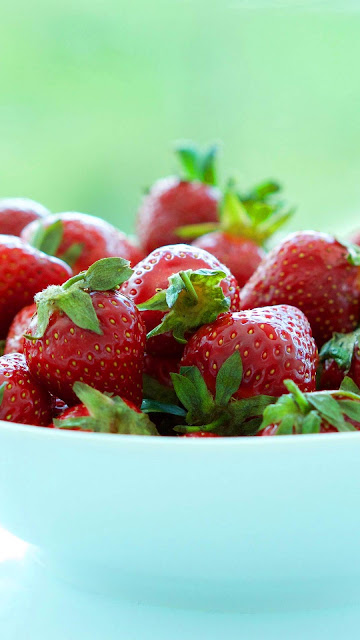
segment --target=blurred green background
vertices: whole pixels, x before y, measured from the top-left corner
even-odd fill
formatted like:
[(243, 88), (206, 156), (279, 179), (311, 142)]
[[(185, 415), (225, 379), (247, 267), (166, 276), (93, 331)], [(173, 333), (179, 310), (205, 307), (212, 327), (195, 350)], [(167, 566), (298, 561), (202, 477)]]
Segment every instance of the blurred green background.
[(312, 227), (344, 231), (360, 224), (360, 87), (359, 76), (360, 48), (360, 2), (285, 2), (174, 0), (161, 1), (133, 0), (50, 0), (36, 1), (20, 0), (2, 5), (0, 28), (0, 192), (2, 196), (21, 195), (38, 199), (54, 211), (77, 210), (99, 215), (130, 231), (142, 191), (158, 177), (174, 171), (177, 165), (171, 153), (172, 140), (193, 138), (203, 144), (214, 141), (221, 142), (221, 176), (236, 175), (244, 187), (262, 178), (273, 177), (283, 181), (288, 198), (299, 206), (292, 227)]

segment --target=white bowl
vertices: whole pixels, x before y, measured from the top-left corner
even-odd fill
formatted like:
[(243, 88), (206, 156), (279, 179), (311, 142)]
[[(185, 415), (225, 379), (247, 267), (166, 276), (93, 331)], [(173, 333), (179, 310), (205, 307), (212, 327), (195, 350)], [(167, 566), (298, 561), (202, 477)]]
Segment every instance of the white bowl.
[(264, 438), (190, 439), (108, 435), (58, 431), (0, 422), (0, 524), (37, 547), (38, 557), (54, 572), (79, 585), (142, 602), (245, 611), (331, 605), (358, 602), (360, 594), (360, 554), (357, 540), (360, 533), (360, 434), (353, 433)]

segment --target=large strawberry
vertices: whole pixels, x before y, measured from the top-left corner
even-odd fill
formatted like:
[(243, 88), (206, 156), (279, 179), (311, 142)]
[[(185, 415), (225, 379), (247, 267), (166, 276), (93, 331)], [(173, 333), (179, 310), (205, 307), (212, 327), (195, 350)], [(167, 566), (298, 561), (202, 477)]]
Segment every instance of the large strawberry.
[(276, 183), (270, 182), (257, 186), (248, 194), (240, 197), (236, 192), (234, 186), (230, 185), (225, 192), (220, 208), (220, 222), (213, 225), (214, 231), (204, 233), (209, 225), (196, 225), (183, 227), (178, 230), (179, 236), (191, 237), (198, 237), (192, 244), (208, 251), (214, 255), (227, 266), (236, 278), (240, 287), (243, 287), (262, 260), (266, 256), (263, 246), (271, 235), (281, 227), (289, 218), (292, 214), (292, 210), (283, 209), (283, 203), (271, 198), (280, 188)]
[(142, 379), (145, 339), (145, 328), (138, 310), (133, 302), (118, 291), (118, 287), (131, 273), (128, 262), (119, 258), (107, 258), (94, 263), (88, 270), (70, 279), (62, 286), (50, 287), (36, 296), (37, 312), (30, 324), (24, 347), (24, 352), (31, 372), (53, 395), (62, 399), (69, 405), (79, 402), (73, 391), (74, 381), (84, 382), (102, 391), (118, 394), (139, 406), (142, 398)]
[(36, 311), (36, 304), (34, 303), (21, 309), (15, 316), (10, 326), (6, 339), (4, 352), (5, 354), (12, 353), (23, 353), (25, 340), (24, 335), (26, 332), (32, 318)]
[[(226, 267), (206, 251), (182, 244), (159, 247), (137, 265), (133, 275), (121, 287), (122, 292), (133, 300), (139, 307), (148, 332), (147, 352), (172, 357), (182, 353), (185, 333), (189, 330), (194, 330), (206, 322), (212, 321), (222, 312), (228, 309), (237, 310), (239, 306), (239, 290), (236, 280)], [(175, 335), (176, 341), (171, 334)]]
[(240, 353), (242, 365), (240, 383), (232, 395), (239, 399), (265, 394), (279, 397), (284, 391), (284, 380), (291, 379), (298, 384), (302, 391), (315, 391), (315, 378), (318, 355), (316, 346), (311, 334), (310, 326), (302, 311), (284, 304), (272, 307), (257, 308), (250, 310), (223, 314), (214, 322), (200, 328), (187, 342), (181, 362), (182, 367), (196, 366), (202, 374), (209, 390), (213, 395), (216, 391), (216, 383), (218, 374), (225, 361), (236, 352)]
[[(173, 244), (181, 240), (176, 231), (180, 226), (202, 223), (215, 223), (218, 218), (217, 209), (220, 193), (215, 187), (216, 179), (214, 166), (216, 149), (212, 147), (203, 154), (193, 146), (185, 145), (177, 148), (177, 153), (182, 165), (183, 173), (183, 178), (172, 176), (158, 180), (144, 197), (137, 215), (137, 232), (141, 245), (147, 254), (158, 247), (168, 244)], [(185, 242), (192, 237), (182, 236)]]
[(5, 421), (28, 424), (39, 426), (46, 426), (49, 422), (51, 418), (51, 397), (47, 392), (31, 375), (23, 354), (15, 353), (0, 357), (0, 397), (1, 401), (0, 408), (0, 419)]
[(340, 390), (324, 391), (309, 393), (302, 393), (296, 384), (289, 380), (284, 383), (289, 393), (279, 398), (275, 404), (270, 404), (265, 408), (261, 424), (257, 436), (289, 435), (317, 433), (360, 431), (360, 391), (350, 378), (345, 378), (341, 386)]
[(23, 228), (34, 220), (47, 217), (50, 213), (43, 205), (27, 198), (5, 198), (0, 200), (0, 233), (3, 234), (19, 236)]
[(61, 285), (72, 273), (71, 268), (61, 260), (49, 256), (31, 247), (19, 238), (8, 235), (0, 235), (0, 338), (5, 338), (9, 327), (14, 317), (19, 310), (33, 302), (34, 295), (49, 285)]
[(263, 261), (241, 292), (241, 308), (246, 309), (267, 305), (290, 304), (300, 308), (309, 320), (315, 340), (319, 347), (331, 337), (333, 332), (345, 333), (352, 330), (357, 326), (360, 315), (360, 252), (356, 247), (344, 245), (328, 234), (310, 231), (293, 233), (273, 249)]
[(75, 382), (73, 390), (81, 403), (64, 411), (50, 426), (64, 429), (117, 434), (148, 435), (159, 435), (155, 426), (146, 414), (141, 412), (137, 406), (127, 399), (116, 396), (110, 397), (86, 384), (79, 382)]
[(82, 213), (72, 212), (53, 214), (42, 220), (36, 220), (23, 229), (21, 237), (38, 249), (50, 255), (58, 256), (72, 267), (74, 274), (86, 269), (97, 260), (108, 257), (121, 257), (130, 261), (131, 265), (135, 265), (144, 257), (144, 253), (123, 233), (107, 222), (97, 217)]

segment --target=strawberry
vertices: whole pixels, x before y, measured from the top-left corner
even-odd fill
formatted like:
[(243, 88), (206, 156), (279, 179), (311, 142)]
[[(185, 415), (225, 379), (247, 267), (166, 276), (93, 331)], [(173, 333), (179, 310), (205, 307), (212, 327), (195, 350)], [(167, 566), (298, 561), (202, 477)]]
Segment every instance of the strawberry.
[(354, 331), (346, 334), (340, 333), (334, 333), (332, 337), (328, 342), (324, 344), (320, 352), (320, 359), (323, 364), (323, 368), (320, 379), (320, 384), (322, 388), (329, 388), (329, 382), (340, 383), (332, 388), (338, 388), (341, 381), (345, 376), (349, 376), (354, 381), (356, 385), (360, 386), (360, 327)]
[(297, 385), (291, 380), (286, 381), (285, 385), (289, 393), (280, 397), (275, 404), (270, 404), (265, 408), (262, 421), (257, 435), (263, 436), (320, 433), (360, 431), (360, 390), (350, 378), (345, 378), (341, 386), (340, 390), (324, 391), (308, 393), (302, 393)]
[(62, 285), (49, 287), (35, 297), (37, 312), (29, 326), (24, 347), (24, 351), (29, 368), (35, 378), (55, 396), (65, 401), (69, 406), (79, 402), (72, 388), (75, 381), (85, 382), (103, 392), (118, 393), (140, 406), (142, 394), (142, 378), (145, 340), (145, 329), (140, 315), (134, 303), (119, 292), (118, 287), (132, 272), (127, 261), (117, 258), (107, 258), (94, 263), (87, 271), (75, 276)]
[(0, 396), (1, 400), (0, 409), (0, 419), (5, 421), (42, 426), (46, 426), (49, 422), (51, 418), (51, 399), (49, 394), (33, 379), (31, 375), (23, 354), (15, 353), (5, 355), (0, 357)]
[(109, 397), (88, 385), (80, 382), (75, 382), (73, 390), (81, 403), (64, 411), (50, 426), (64, 429), (117, 434), (150, 435), (159, 435), (155, 426), (146, 414), (141, 412), (135, 404), (127, 399), (119, 396)]
[(37, 220), (28, 225), (21, 233), (21, 237), (38, 249), (50, 255), (54, 255), (62, 259), (72, 267), (74, 274), (86, 269), (97, 260), (112, 256), (125, 258), (133, 265), (137, 264), (144, 256), (143, 252), (123, 233), (107, 222), (97, 217), (81, 213), (70, 212), (51, 215), (42, 220)]
[[(214, 223), (218, 220), (217, 208), (220, 192), (214, 186), (216, 181), (214, 164), (216, 151), (214, 147), (203, 153), (191, 146), (183, 146), (177, 148), (177, 153), (183, 168), (183, 179), (171, 176), (157, 181), (145, 196), (137, 214), (137, 232), (141, 245), (146, 253), (149, 253), (158, 247), (169, 244), (174, 244), (180, 241), (176, 231), (179, 226), (203, 223)], [(183, 236), (182, 242), (191, 239)]]
[(34, 303), (22, 308), (15, 316), (10, 326), (6, 339), (4, 352), (5, 354), (12, 353), (23, 353), (24, 347), (24, 335), (26, 332), (32, 318), (36, 311), (36, 304)]
[(341, 370), (336, 361), (331, 359), (327, 359), (320, 366), (318, 370), (317, 377), (317, 388), (320, 390), (334, 390), (339, 389), (342, 382), (345, 376), (345, 372)]
[(301, 311), (288, 305), (273, 306), (232, 313), (224, 313), (214, 322), (200, 328), (189, 340), (185, 348), (181, 363), (182, 367), (195, 366), (200, 370), (210, 392), (215, 394), (217, 376), (224, 362), (236, 351), (240, 354), (242, 363), (240, 383), (232, 396), (239, 399), (265, 394), (280, 396), (284, 390), (283, 384), (285, 379), (291, 379), (298, 384), (302, 391), (315, 391), (315, 376), (318, 356), (316, 346), (312, 337), (309, 323)]
[(182, 437), (202, 438), (217, 437), (221, 437), (217, 435), (217, 434), (209, 432), (204, 432), (200, 431), (198, 432), (182, 434), (184, 435)]
[(8, 235), (0, 235), (0, 337), (5, 338), (10, 325), (14, 317), (23, 307), (32, 303), (35, 294), (51, 284), (60, 285), (70, 276), (72, 272), (69, 266), (60, 260), (51, 257), (31, 247), (19, 238)]
[(267, 305), (290, 304), (300, 308), (307, 317), (312, 328), (313, 335), (319, 347), (330, 338), (333, 332), (345, 333), (354, 329), (358, 324), (360, 313), (360, 251), (355, 247), (343, 245), (330, 235), (311, 231), (304, 231), (291, 234), (268, 254), (241, 292), (241, 308), (246, 309)]
[(271, 235), (281, 227), (289, 218), (292, 214), (293, 210), (284, 210), (282, 203), (272, 201), (271, 196), (281, 188), (276, 183), (268, 182), (254, 188), (250, 194), (241, 197), (236, 192), (231, 182), (224, 194), (220, 209), (220, 222), (213, 225), (214, 231), (205, 233), (209, 225), (196, 225), (183, 227), (178, 230), (179, 237), (199, 237), (192, 244), (208, 251), (214, 255), (227, 266), (236, 278), (240, 287), (243, 287), (265, 256), (263, 246)]
[(179, 368), (179, 358), (173, 357), (166, 358), (165, 356), (156, 356), (146, 353), (144, 363), (144, 374), (153, 377), (161, 384), (166, 387), (172, 387), (172, 383), (170, 374), (173, 372), (177, 372)]
[[(236, 280), (225, 266), (220, 263), (208, 252), (183, 244), (164, 246), (152, 252), (149, 256), (139, 263), (130, 279), (122, 285), (121, 291), (135, 302), (140, 310), (148, 332), (147, 353), (172, 357), (181, 355), (185, 341), (184, 333), (216, 318), (219, 313), (228, 309), (230, 304), (232, 310), (239, 309), (239, 291)], [(175, 340), (169, 332), (173, 333)]]
[(37, 219), (44, 218), (51, 214), (42, 204), (26, 198), (5, 198), (0, 200), (0, 234), (20, 236), (22, 229), (31, 222)]

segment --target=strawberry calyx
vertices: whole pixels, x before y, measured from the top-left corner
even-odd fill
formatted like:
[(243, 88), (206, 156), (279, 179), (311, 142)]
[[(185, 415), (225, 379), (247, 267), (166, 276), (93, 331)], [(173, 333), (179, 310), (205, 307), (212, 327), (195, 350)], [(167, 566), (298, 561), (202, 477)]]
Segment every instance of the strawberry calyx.
[(205, 269), (181, 271), (169, 277), (169, 287), (159, 291), (147, 301), (137, 305), (140, 311), (154, 310), (167, 312), (163, 317), (160, 324), (150, 331), (147, 335), (147, 339), (170, 331), (177, 342), (182, 344), (186, 343), (185, 333), (195, 330), (204, 324), (213, 322), (220, 314), (228, 311), (230, 307), (230, 299), (224, 295), (220, 283), (226, 276), (225, 272)]
[(348, 263), (354, 266), (360, 266), (360, 248), (359, 246), (341, 239), (340, 244), (345, 248), (346, 248), (348, 253), (347, 258)]
[(263, 414), (263, 419), (259, 427), (259, 432), (273, 424), (278, 425), (274, 435), (285, 435), (319, 433), (323, 423), (330, 425), (340, 432), (356, 431), (355, 427), (345, 417), (360, 423), (360, 390), (351, 379), (346, 377), (339, 390), (331, 391), (322, 391), (303, 393), (293, 381), (289, 380), (283, 382), (289, 393), (283, 395), (274, 403), (266, 407)]
[(181, 367), (179, 374), (171, 372), (171, 376), (176, 394), (186, 411), (185, 419), (187, 424), (174, 427), (175, 431), (183, 433), (211, 432), (222, 436), (232, 436), (247, 435), (255, 433), (262, 419), (262, 415), (266, 406), (276, 400), (273, 396), (258, 396), (241, 400), (234, 400), (232, 396), (239, 388), (242, 378), (243, 368), (240, 354), (236, 351), (223, 363), (217, 375), (215, 397), (210, 393), (202, 376), (199, 369), (195, 366)]
[[(47, 227), (43, 220), (39, 220), (34, 223), (34, 231), (28, 242), (33, 247), (49, 255), (55, 256), (63, 239), (64, 229), (63, 221), (59, 218)], [(62, 254), (57, 256), (72, 267), (81, 255), (84, 247), (84, 243), (74, 243)]]
[(51, 285), (43, 291), (36, 294), (34, 299), (37, 307), (37, 316), (38, 320), (36, 333), (32, 335), (25, 335), (26, 339), (35, 340), (43, 337), (52, 314), (56, 310), (61, 311), (67, 315), (78, 327), (92, 331), (100, 336), (102, 332), (89, 292), (115, 290), (121, 284), (129, 278), (133, 271), (129, 266), (129, 261), (121, 258), (114, 257), (112, 258), (104, 258), (92, 264), (87, 271), (82, 272), (72, 277), (62, 285)]
[(81, 402), (87, 409), (90, 415), (61, 419), (54, 419), (54, 425), (59, 428), (64, 429), (70, 429), (79, 428), (83, 430), (102, 433), (144, 435), (159, 435), (155, 426), (146, 414), (136, 410), (130, 406), (119, 396), (109, 396), (84, 383), (78, 381), (74, 383), (73, 390)]
[(247, 238), (262, 246), (269, 237), (288, 221), (295, 209), (286, 207), (283, 201), (273, 199), (273, 195), (281, 189), (277, 183), (269, 181), (256, 187), (247, 194), (242, 195), (237, 192), (233, 181), (229, 181), (228, 185), (224, 192), (219, 211), (219, 223), (207, 223), (183, 226), (177, 229), (177, 235), (181, 238), (195, 238), (213, 231), (221, 231), (234, 236)]
[(351, 367), (352, 360), (355, 347), (360, 340), (360, 328), (358, 328), (354, 331), (346, 334), (334, 333), (332, 337), (328, 342), (324, 344), (319, 353), (320, 361), (322, 362), (330, 359), (335, 361), (341, 370), (348, 374)]
[(208, 185), (213, 186), (217, 184), (216, 169), (215, 165), (216, 161), (216, 157), (218, 149), (217, 145), (213, 145), (203, 151), (192, 142), (178, 144), (175, 148), (175, 152), (180, 162), (183, 178), (187, 181), (198, 181)]

